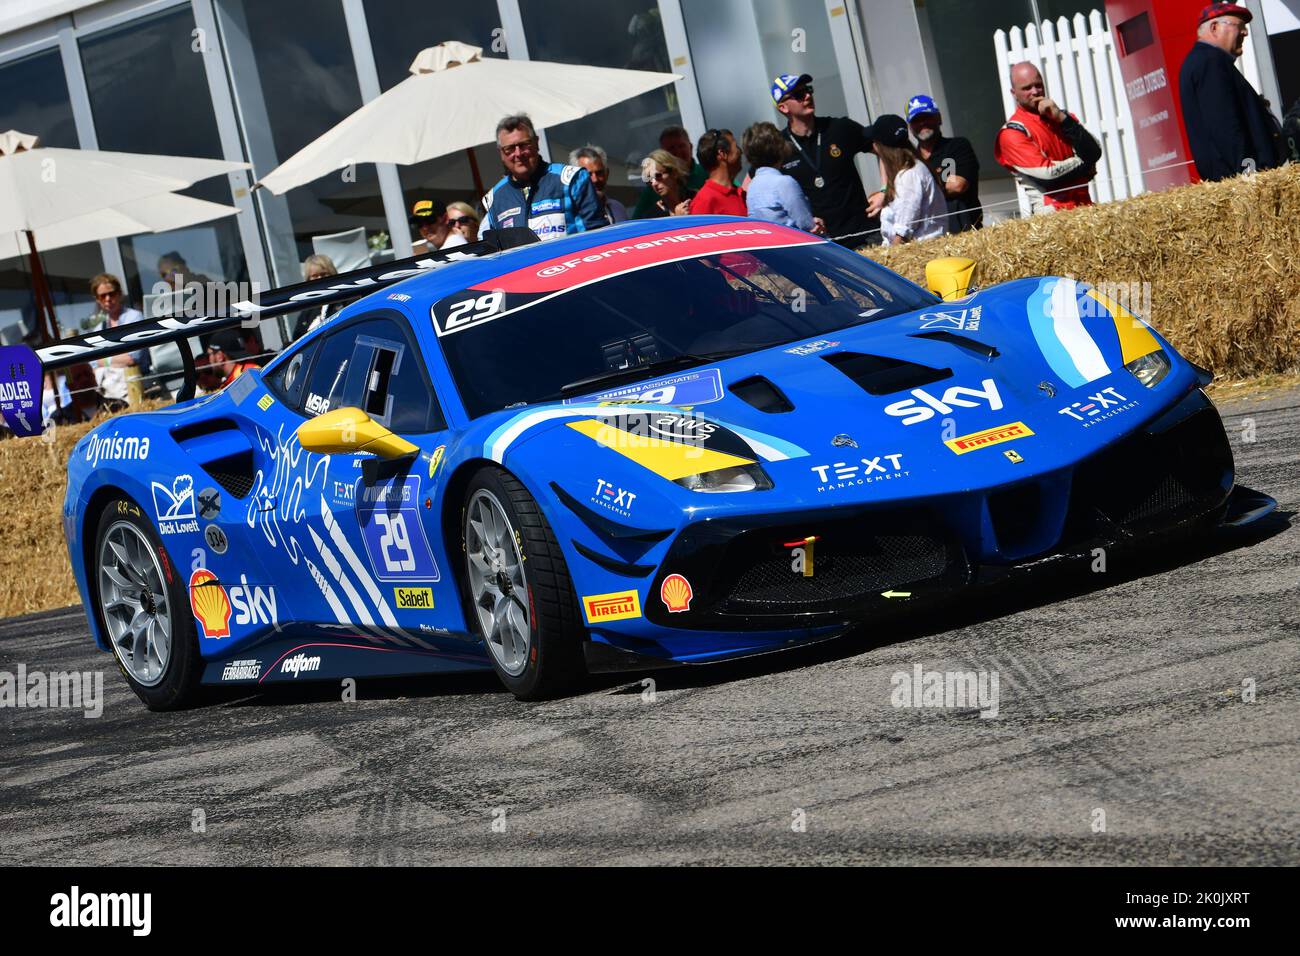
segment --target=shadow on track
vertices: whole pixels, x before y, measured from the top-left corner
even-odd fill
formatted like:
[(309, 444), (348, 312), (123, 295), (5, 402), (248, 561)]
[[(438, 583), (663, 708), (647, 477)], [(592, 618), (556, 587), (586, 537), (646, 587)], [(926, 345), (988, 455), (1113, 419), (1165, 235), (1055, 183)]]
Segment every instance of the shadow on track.
[[(905, 609), (835, 638), (730, 661), (592, 675), (582, 693), (640, 693), (643, 678), (653, 676), (658, 690), (714, 686), (757, 676), (792, 671), (861, 654), (868, 651), (987, 622), (1011, 614), (1102, 591), (1116, 585), (1167, 572), (1237, 550), (1257, 545), (1290, 529), (1295, 512), (1274, 512), (1243, 529), (1219, 528), (1209, 534), (1163, 545), (1109, 550), (1106, 573), (1090, 573), (1088, 558), (1064, 560), (1051, 565), (1013, 572), (1005, 581), (973, 588), (947, 608), (913, 612), (909, 617)], [(357, 700), (388, 700), (431, 698), (467, 695), (504, 695), (508, 694), (492, 671), (396, 678), (357, 678)], [(342, 692), (336, 682), (277, 685), (249, 697), (246, 689), (211, 688), (202, 706), (278, 707), (339, 701)], [(882, 639), (881, 624), (888, 627), (888, 636)], [(1018, 586), (1032, 583), (1032, 589)]]

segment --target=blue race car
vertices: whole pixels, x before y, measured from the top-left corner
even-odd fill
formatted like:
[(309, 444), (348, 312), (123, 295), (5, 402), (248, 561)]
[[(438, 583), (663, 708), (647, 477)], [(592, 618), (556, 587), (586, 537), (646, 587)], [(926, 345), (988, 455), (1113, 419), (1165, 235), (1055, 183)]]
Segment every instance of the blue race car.
[[(509, 691), (526, 700), (570, 691), (590, 666), (722, 660), (830, 637), (888, 613), (914, 609), (1042, 559), (1254, 518), (1272, 506), (1265, 496), (1234, 497), (1234, 460), (1219, 416), (1200, 388), (1209, 379), (1142, 321), (1085, 285), (1063, 277), (1014, 281), (947, 301), (862, 257), (809, 234), (751, 220), (696, 217), (633, 223), (550, 242), (333, 281), (332, 290), (378, 289), (214, 396), (110, 420), (87, 435), (73, 451), (63, 518), (74, 571), (97, 645), (114, 653), (129, 684), (151, 709), (185, 705), (204, 683), (250, 685), (493, 668)], [(101, 339), (41, 353), (46, 359), (114, 345)]]

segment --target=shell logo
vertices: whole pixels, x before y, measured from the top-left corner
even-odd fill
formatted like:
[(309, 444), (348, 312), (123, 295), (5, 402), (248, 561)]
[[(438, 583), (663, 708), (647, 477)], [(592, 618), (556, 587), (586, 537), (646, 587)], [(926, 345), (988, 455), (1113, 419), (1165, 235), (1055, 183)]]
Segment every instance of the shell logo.
[(688, 611), (693, 597), (693, 590), (688, 580), (680, 574), (674, 573), (666, 577), (661, 584), (660, 595), (662, 601), (670, 613), (675, 613)]
[(194, 571), (189, 581), (191, 610), (201, 626), (202, 636), (209, 639), (230, 637), (229, 622), (231, 615), (231, 606), (225, 588), (218, 583), (216, 575), (208, 570), (200, 568)]

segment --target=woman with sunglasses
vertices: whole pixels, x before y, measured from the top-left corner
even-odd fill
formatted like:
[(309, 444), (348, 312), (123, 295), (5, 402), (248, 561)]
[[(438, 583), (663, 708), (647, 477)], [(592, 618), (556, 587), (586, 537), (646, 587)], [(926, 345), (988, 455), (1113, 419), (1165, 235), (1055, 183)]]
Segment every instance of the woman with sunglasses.
[(655, 205), (644, 218), (658, 218), (673, 215), (687, 215), (690, 211), (690, 202), (695, 194), (687, 188), (688, 169), (674, 155), (662, 149), (656, 149), (643, 160), (641, 166), (642, 180), (650, 186), (658, 197)]
[[(106, 407), (116, 411), (126, 407), (129, 400), (127, 370), (132, 367), (138, 368), (140, 375), (146, 375), (150, 368), (150, 354), (147, 348), (98, 360), (94, 364), (95, 377)], [(97, 309), (90, 321), (93, 327), (90, 331), (100, 331), (143, 320), (142, 313), (127, 306), (120, 280), (114, 275), (105, 273), (97, 275), (91, 280), (90, 289), (96, 301)]]
[(461, 201), (451, 203), (447, 207), (448, 222), (453, 232), (463, 237), (468, 244), (477, 241), (480, 224), (479, 217), (471, 205)]

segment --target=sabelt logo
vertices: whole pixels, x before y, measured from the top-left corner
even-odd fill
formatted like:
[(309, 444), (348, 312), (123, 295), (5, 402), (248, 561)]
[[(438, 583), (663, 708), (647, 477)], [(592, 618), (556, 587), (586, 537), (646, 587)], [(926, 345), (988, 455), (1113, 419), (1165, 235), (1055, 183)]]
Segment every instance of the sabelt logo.
[(1005, 442), (1034, 435), (1034, 432), (1021, 422), (996, 427), (945, 441), (946, 445), (958, 455)]
[(627, 619), (638, 618), (642, 616), (638, 593), (632, 590), (583, 597), (583, 604), (589, 624), (596, 624)]
[(398, 609), (407, 610), (431, 610), (435, 607), (432, 589), (428, 588), (406, 587), (396, 587), (393, 592)]
[(903, 425), (911, 425), (928, 420), (936, 414), (951, 415), (956, 408), (975, 408), (985, 401), (993, 412), (1002, 409), (1003, 403), (994, 380), (984, 379), (980, 390), (961, 386), (953, 386), (945, 390), (941, 398), (936, 398), (924, 389), (919, 388), (911, 391), (912, 399), (906, 399), (887, 405), (884, 410), (889, 415), (903, 418)]
[(200, 624), (203, 637), (210, 639), (230, 637), (229, 623), (232, 611), (231, 605), (225, 589), (217, 581), (216, 574), (201, 568), (194, 571), (189, 581), (191, 610)]

